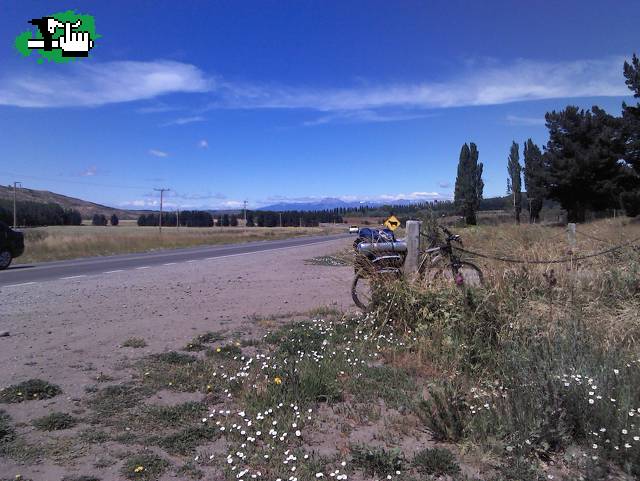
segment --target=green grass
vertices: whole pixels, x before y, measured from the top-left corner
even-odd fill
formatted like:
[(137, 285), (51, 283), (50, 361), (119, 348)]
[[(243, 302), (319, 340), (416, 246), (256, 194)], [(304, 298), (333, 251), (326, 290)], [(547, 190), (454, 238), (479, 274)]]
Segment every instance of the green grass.
[(62, 393), (61, 387), (42, 380), (36, 379), (32, 379), (18, 384), (12, 385), (0, 391), (0, 403), (20, 403), (26, 401), (48, 399), (52, 398)]
[(75, 426), (77, 423), (77, 419), (66, 413), (58, 412), (54, 412), (47, 415), (33, 420), (32, 423), (37, 429), (44, 431), (54, 431), (68, 429)]
[(16, 434), (14, 429), (11, 423), (11, 419), (9, 415), (4, 411), (0, 409), (0, 446), (10, 442), (16, 438)]
[(183, 455), (189, 455), (194, 453), (197, 447), (205, 443), (215, 440), (219, 435), (219, 430), (214, 426), (206, 424), (201, 424), (194, 426), (189, 426), (169, 435), (163, 437), (157, 441), (157, 444), (169, 453)]
[(381, 448), (364, 445), (353, 445), (351, 448), (352, 466), (363, 471), (366, 476), (379, 476), (383, 477), (390, 475), (395, 476), (395, 471), (403, 471), (405, 462), (404, 458), (399, 450), (388, 450)]
[(154, 481), (161, 477), (171, 465), (168, 461), (152, 453), (141, 453), (127, 458), (124, 462), (120, 472), (122, 476), (130, 480)]
[(98, 422), (102, 418), (107, 418), (113, 416), (137, 405), (146, 395), (150, 394), (150, 390), (139, 387), (133, 384), (123, 384), (119, 385), (108, 386), (98, 391), (88, 402), (89, 407), (94, 411), (94, 417)]
[(460, 472), (460, 467), (454, 455), (449, 450), (441, 448), (423, 449), (416, 453), (412, 461), (412, 465), (422, 474), (439, 476), (446, 475), (454, 475)]
[(389, 366), (364, 366), (359, 377), (351, 379), (348, 384), (348, 389), (354, 395), (356, 402), (368, 403), (371, 399), (376, 398), (384, 400), (387, 406), (396, 409), (411, 407), (417, 389), (415, 381), (403, 370)]
[(191, 364), (197, 361), (197, 358), (191, 355), (190, 355), (173, 351), (164, 353), (156, 354), (151, 356), (152, 359), (160, 363), (164, 363), (172, 365), (186, 365)]

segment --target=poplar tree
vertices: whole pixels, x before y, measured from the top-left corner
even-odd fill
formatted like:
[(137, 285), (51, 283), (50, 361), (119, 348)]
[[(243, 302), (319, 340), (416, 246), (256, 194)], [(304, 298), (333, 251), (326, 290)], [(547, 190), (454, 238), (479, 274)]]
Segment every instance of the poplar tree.
[(522, 169), (519, 160), (519, 145), (514, 141), (511, 147), (508, 159), (508, 172), (509, 176), (508, 187), (508, 194), (513, 196), (513, 204), (516, 223), (520, 224), (520, 216), (522, 203), (521, 186), (521, 173)]
[(464, 217), (468, 226), (477, 224), (476, 213), (481, 201), (484, 184), (482, 178), (483, 164), (478, 162), (478, 158), (479, 154), (475, 143), (465, 144), (462, 147), (459, 159), (454, 196), (454, 201), (456, 206)]
[(539, 217), (546, 195), (545, 184), (545, 176), (542, 153), (538, 146), (529, 138), (524, 146), (524, 183), (529, 203), (529, 223), (538, 223)]

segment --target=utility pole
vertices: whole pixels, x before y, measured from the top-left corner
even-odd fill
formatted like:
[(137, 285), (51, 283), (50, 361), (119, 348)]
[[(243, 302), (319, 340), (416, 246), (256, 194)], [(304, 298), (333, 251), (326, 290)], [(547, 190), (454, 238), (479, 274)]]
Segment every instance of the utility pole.
[(18, 225), (18, 217), (16, 213), (16, 191), (19, 183), (21, 188), (22, 186), (22, 182), (14, 182), (13, 185), (13, 226), (14, 230)]
[(162, 223), (163, 203), (163, 195), (165, 191), (170, 191), (170, 189), (166, 188), (154, 188), (154, 191), (159, 191), (160, 193), (160, 205), (159, 226), (159, 232), (161, 232), (162, 227)]
[(279, 218), (280, 222), (279, 223), (280, 227), (284, 226), (282, 224), (282, 212), (279, 212)]
[(177, 218), (176, 227), (178, 230), (179, 226), (179, 219), (180, 211), (178, 206), (177, 208), (176, 212)]
[(247, 200), (244, 200), (244, 217), (245, 225), (246, 227), (247, 215)]

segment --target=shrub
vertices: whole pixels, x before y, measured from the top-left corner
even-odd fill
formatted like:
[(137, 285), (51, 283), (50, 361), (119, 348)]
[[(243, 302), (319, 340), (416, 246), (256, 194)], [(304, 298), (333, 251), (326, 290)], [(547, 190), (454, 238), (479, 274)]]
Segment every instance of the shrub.
[(58, 386), (39, 379), (33, 379), (14, 385), (9, 386), (0, 392), (0, 402), (5, 403), (18, 403), (29, 400), (39, 400), (52, 398), (62, 393), (62, 389)]
[(440, 448), (434, 448), (432, 449), (424, 449), (415, 454), (412, 464), (420, 473), (439, 476), (444, 475), (452, 475), (460, 472), (460, 468), (455, 457), (449, 450)]
[(143, 348), (147, 346), (147, 344), (145, 340), (141, 338), (133, 337), (132, 337), (123, 342), (122, 347), (141, 348)]
[(16, 436), (14, 428), (10, 425), (10, 418), (8, 414), (4, 411), (0, 409), (0, 445), (14, 440)]
[(105, 226), (108, 224), (108, 220), (104, 214), (97, 214), (97, 213), (93, 215), (92, 221), (92, 225), (95, 226)]
[(142, 453), (130, 457), (125, 461), (121, 469), (121, 474), (126, 478), (132, 480), (152, 481), (160, 478), (170, 465), (168, 461), (152, 453)]
[(364, 445), (351, 445), (352, 465), (355, 467), (364, 471), (365, 475), (369, 476), (376, 475), (380, 476), (395, 475), (396, 471), (402, 470), (404, 461), (400, 450), (387, 450)]
[(68, 429), (76, 425), (77, 421), (74, 417), (66, 413), (54, 412), (46, 416), (35, 419), (32, 423), (38, 430), (51, 431)]

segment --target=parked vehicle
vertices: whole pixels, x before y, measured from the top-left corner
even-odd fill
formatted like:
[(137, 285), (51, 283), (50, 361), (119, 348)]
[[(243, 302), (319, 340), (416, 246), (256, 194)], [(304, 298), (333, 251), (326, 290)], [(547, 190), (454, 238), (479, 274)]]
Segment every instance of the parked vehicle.
[(6, 224), (0, 221), (0, 271), (8, 268), (14, 258), (18, 257), (24, 253), (24, 237), (23, 233), (12, 229)]
[(351, 234), (358, 234), (359, 230), (359, 227), (356, 225), (351, 225), (348, 232)]

